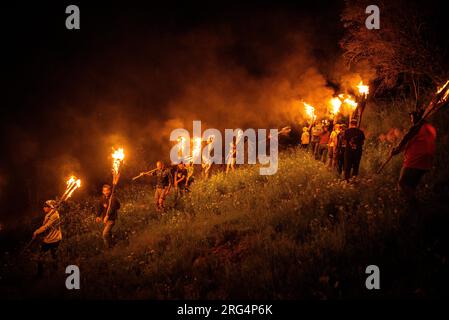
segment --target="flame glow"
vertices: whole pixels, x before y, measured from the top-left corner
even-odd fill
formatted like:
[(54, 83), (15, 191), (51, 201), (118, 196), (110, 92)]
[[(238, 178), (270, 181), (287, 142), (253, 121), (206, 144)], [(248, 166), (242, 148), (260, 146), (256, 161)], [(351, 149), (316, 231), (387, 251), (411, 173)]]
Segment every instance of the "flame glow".
[[(442, 87), (438, 88), (437, 93), (438, 94), (442, 92), (442, 91), (446, 89), (449, 84), (449, 79)], [(449, 96), (449, 90), (447, 90), (442, 98), (444, 102), (445, 101), (446, 101)]]
[(358, 105), (353, 99), (350, 95), (341, 94), (338, 96), (343, 103), (348, 106), (354, 111)]
[(314, 107), (310, 105), (305, 102), (303, 102), (303, 103), (305, 107), (305, 113), (309, 116), (312, 121), (314, 121), (316, 118), (315, 112), (315, 108)]
[(339, 113), (342, 102), (338, 97), (335, 97), (330, 100), (330, 105), (332, 106), (331, 113), (334, 114), (334, 115)]
[(113, 173), (116, 175), (118, 175), (120, 168), (120, 166), (123, 161), (125, 157), (124, 150), (123, 148), (119, 148), (115, 150), (114, 150), (112, 154), (113, 164), (112, 163)]
[(179, 137), (177, 141), (179, 142), (178, 150), (178, 154), (179, 156), (183, 156), (185, 151), (186, 145), (186, 141), (185, 137)]
[(75, 176), (71, 176), (67, 181), (67, 186), (66, 190), (64, 194), (65, 199), (66, 199), (70, 198), (74, 191), (81, 186), (81, 180), (76, 178)]
[(243, 135), (243, 131), (240, 129), (239, 129), (237, 134), (236, 141), (236, 145), (238, 145)]
[(360, 94), (366, 97), (369, 93), (369, 86), (363, 84), (363, 81), (359, 81), (361, 82), (357, 85), (358, 90)]
[(193, 140), (192, 157), (194, 159), (198, 157), (200, 155), (201, 151), (202, 138), (198, 137), (194, 137)]

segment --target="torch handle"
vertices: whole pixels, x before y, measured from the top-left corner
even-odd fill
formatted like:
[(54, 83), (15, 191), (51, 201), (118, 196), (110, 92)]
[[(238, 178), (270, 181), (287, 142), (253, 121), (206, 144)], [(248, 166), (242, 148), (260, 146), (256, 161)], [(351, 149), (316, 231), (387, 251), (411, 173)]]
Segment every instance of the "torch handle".
[(109, 199), (108, 206), (105, 216), (104, 220), (106, 221), (104, 222), (107, 222), (109, 218), (109, 214), (112, 206), (112, 201), (115, 191), (116, 184), (113, 184), (110, 197)]
[(157, 170), (157, 168), (153, 169), (149, 171), (140, 173), (139, 175), (132, 178), (133, 181), (145, 175), (151, 174), (153, 172)]
[(383, 169), (391, 160), (393, 156), (394, 155), (390, 155), (381, 166), (376, 173), (379, 174), (380, 174)]

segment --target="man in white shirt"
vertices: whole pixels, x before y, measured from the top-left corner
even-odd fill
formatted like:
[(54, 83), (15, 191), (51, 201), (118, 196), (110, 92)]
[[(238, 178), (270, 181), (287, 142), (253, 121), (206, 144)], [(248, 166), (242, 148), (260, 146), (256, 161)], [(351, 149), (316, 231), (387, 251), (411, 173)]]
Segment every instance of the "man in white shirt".
[(42, 277), (44, 270), (43, 265), (43, 261), (45, 256), (48, 251), (50, 251), (53, 264), (56, 262), (57, 254), (57, 250), (61, 240), (62, 240), (62, 234), (60, 224), (60, 216), (57, 210), (57, 202), (54, 200), (47, 200), (44, 205), (43, 210), (45, 214), (44, 220), (42, 226), (36, 230), (33, 234), (33, 239), (35, 239), (39, 236), (42, 236), (41, 252), (38, 263), (38, 277)]

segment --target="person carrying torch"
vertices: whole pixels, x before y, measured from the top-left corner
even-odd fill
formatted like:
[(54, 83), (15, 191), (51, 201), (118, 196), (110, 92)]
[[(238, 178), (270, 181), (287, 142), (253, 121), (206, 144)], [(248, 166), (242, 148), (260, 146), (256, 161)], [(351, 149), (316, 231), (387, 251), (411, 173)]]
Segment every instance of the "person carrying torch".
[(157, 212), (163, 212), (165, 209), (165, 199), (167, 195), (171, 189), (173, 178), (170, 169), (165, 167), (164, 163), (161, 161), (157, 161), (156, 166), (156, 170), (151, 172), (151, 176), (156, 176), (157, 181), (156, 182), (156, 187), (154, 197), (155, 204)]
[(118, 211), (120, 207), (120, 203), (115, 196), (115, 189), (118, 183), (120, 176), (120, 170), (125, 156), (123, 148), (118, 149), (113, 151), (112, 156), (112, 167), (113, 183), (112, 187), (106, 183), (102, 189), (102, 195), (99, 200), (96, 212), (96, 222), (99, 223), (104, 222), (104, 227), (102, 233), (103, 241), (106, 249), (111, 248), (112, 240), (112, 229), (114, 226), (118, 215)]
[(44, 203), (43, 210), (45, 214), (44, 220), (42, 226), (37, 229), (33, 234), (32, 242), (39, 236), (43, 235), (40, 253), (38, 260), (37, 275), (38, 279), (42, 277), (44, 272), (44, 261), (46, 253), (50, 252), (52, 260), (52, 265), (54, 269), (57, 257), (57, 250), (61, 240), (62, 240), (62, 233), (60, 225), (58, 222), (60, 221), (60, 217), (59, 213), (57, 209), (57, 202), (54, 200), (48, 200)]
[(96, 213), (96, 222), (99, 223), (104, 222), (104, 227), (102, 232), (102, 236), (105, 248), (107, 249), (111, 248), (112, 238), (112, 230), (118, 217), (118, 211), (121, 205), (119, 201), (116, 196), (112, 194), (112, 187), (106, 183), (102, 188), (102, 194), (99, 199), (97, 204)]
[(61, 204), (69, 198), (77, 188), (79, 188), (81, 184), (81, 180), (77, 179), (73, 176), (67, 181), (67, 187), (63, 195), (58, 201), (54, 200), (48, 200), (44, 203), (43, 210), (45, 214), (44, 220), (42, 226), (37, 229), (33, 234), (32, 239), (25, 248), (26, 250), (37, 238), (41, 238), (41, 247), (40, 254), (38, 259), (37, 276), (39, 278), (43, 277), (44, 269), (43, 264), (47, 253), (50, 252), (51, 254), (53, 269), (56, 264), (58, 246), (62, 240), (61, 221), (60, 215), (58, 210)]

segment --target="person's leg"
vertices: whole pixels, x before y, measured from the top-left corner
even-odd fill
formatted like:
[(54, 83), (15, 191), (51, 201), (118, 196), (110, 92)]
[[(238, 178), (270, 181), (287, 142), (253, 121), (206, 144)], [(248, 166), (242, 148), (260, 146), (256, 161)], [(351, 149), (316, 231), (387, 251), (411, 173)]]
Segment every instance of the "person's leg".
[(167, 196), (168, 192), (168, 187), (163, 187), (165, 188), (161, 189), (161, 193), (159, 199), (159, 206), (160, 210), (164, 211), (165, 209), (165, 197)]
[(112, 238), (112, 229), (116, 221), (108, 220), (105, 225), (102, 235), (104, 243), (106, 249), (111, 248)]
[(332, 147), (328, 147), (328, 167), (331, 168), (333, 167), (334, 155), (334, 148)]
[(361, 160), (362, 152), (361, 150), (359, 151), (354, 152), (353, 169), (353, 176), (357, 176), (359, 171), (360, 162)]
[(45, 256), (47, 252), (50, 248), (47, 243), (43, 243), (42, 242), (41, 247), (38, 257), (37, 272), (37, 276), (38, 278), (42, 278), (44, 273), (44, 262)]
[(340, 175), (343, 171), (344, 167), (344, 159), (345, 149), (341, 148), (343, 149), (339, 150), (338, 161), (338, 172)]
[(324, 163), (326, 162), (327, 149), (327, 145), (322, 144), (321, 143), (320, 148), (319, 160)]
[(347, 150), (344, 155), (344, 174), (345, 180), (349, 180), (350, 176), (351, 166), (352, 168), (351, 157), (351, 152)]
[(337, 151), (336, 147), (333, 147), (332, 150), (332, 165), (331, 167), (334, 171), (337, 167), (337, 160), (338, 162), (337, 155)]
[(398, 183), (399, 188), (402, 194), (406, 199), (409, 202), (413, 203), (417, 201), (416, 196), (416, 190), (426, 170), (415, 169), (402, 167)]
[(58, 242), (51, 243), (51, 247), (50, 251), (52, 260), (51, 266), (53, 271), (56, 271), (57, 269), (57, 255), (58, 249), (60, 242), (59, 240)]
[(156, 186), (154, 197), (154, 204), (155, 202), (156, 211), (159, 211), (160, 209), (159, 204), (161, 192), (161, 188), (157, 187)]

